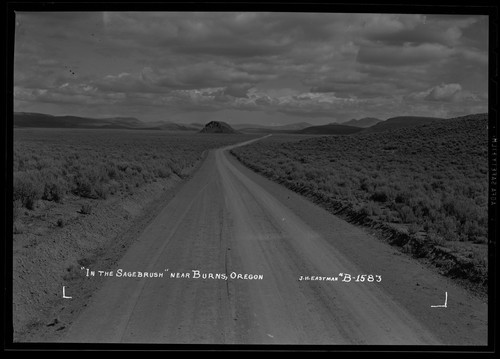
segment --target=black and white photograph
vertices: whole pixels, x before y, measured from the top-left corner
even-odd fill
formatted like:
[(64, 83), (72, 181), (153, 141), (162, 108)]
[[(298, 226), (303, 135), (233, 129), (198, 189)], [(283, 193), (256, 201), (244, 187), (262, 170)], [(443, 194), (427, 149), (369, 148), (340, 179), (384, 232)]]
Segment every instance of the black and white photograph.
[(11, 318), (6, 321), (14, 345), (48, 345), (75, 348), (96, 345), (175, 345), (179, 348), (215, 345), (222, 349), (245, 346), (283, 349), (302, 346), (320, 349), (412, 348), (485, 350), (492, 345), (491, 310), (493, 243), (496, 232), (496, 120), (491, 110), (491, 9), (478, 7), (422, 9), (394, 12), (390, 8), (356, 7), (350, 11), (224, 10), (131, 10), (71, 9), (48, 4), (41, 9), (19, 8), (12, 17), (11, 160), (5, 171), (11, 179), (5, 206), (11, 210), (7, 231), (11, 294)]

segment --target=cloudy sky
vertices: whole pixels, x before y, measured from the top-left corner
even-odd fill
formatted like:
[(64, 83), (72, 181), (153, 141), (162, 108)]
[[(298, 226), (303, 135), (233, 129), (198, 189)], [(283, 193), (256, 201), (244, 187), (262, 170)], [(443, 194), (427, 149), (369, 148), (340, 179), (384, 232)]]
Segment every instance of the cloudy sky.
[(105, 12), (27, 13), (16, 14), (14, 78), (14, 110), (59, 115), (67, 114), (93, 117), (132, 116), (144, 121), (167, 120), (186, 123), (221, 119), (230, 123), (257, 123), (282, 124), (305, 121), (314, 124), (337, 122), (369, 116), (384, 119), (397, 115), (452, 116), (487, 112), (488, 96), (488, 18), (484, 16), (307, 13), (125, 12)]

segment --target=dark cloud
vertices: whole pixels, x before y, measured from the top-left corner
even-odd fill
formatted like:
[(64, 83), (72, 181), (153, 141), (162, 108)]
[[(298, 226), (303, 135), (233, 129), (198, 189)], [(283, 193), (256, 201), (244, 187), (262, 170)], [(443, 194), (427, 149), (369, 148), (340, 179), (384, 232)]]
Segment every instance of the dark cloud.
[(368, 86), (361, 82), (343, 83), (337, 83), (330, 86), (316, 87), (311, 88), (311, 92), (325, 93), (332, 92), (337, 96), (341, 98), (351, 98), (356, 97), (368, 99), (378, 98), (382, 95), (397, 95), (404, 91), (399, 90), (398, 85), (385, 80), (384, 82), (373, 82)]
[(279, 44), (251, 43), (239, 43), (236, 47), (235, 44), (221, 42), (221, 43), (213, 41), (212, 43), (196, 43), (178, 42), (174, 45), (170, 45), (170, 50), (179, 54), (189, 54), (194, 55), (198, 54), (240, 58), (248, 58), (268, 56), (272, 56), (288, 52), (291, 48), (291, 44)]
[(389, 33), (373, 35), (368, 37), (370, 40), (383, 43), (390, 46), (403, 46), (404, 44), (409, 43), (415, 46), (420, 44), (429, 43), (439, 44), (447, 46), (452, 45), (457, 42), (461, 35), (461, 31), (457, 28), (453, 28), (444, 32), (438, 31), (441, 29), (434, 29), (425, 25), (421, 25), (413, 29), (405, 29), (400, 31)]
[(468, 18), (462, 16), (453, 20), (452, 18), (440, 17), (430, 18), (426, 16), (420, 16), (418, 20), (409, 25), (402, 25), (397, 29), (387, 32), (367, 34), (366, 38), (375, 42), (380, 42), (392, 46), (402, 46), (406, 43), (417, 45), (426, 43), (435, 44), (440, 44), (446, 46), (453, 46), (458, 44), (462, 41), (463, 31), (477, 22), (478, 20), (472, 17)]
[(234, 97), (241, 98), (246, 98), (248, 93), (248, 90), (254, 86), (250, 83), (242, 83), (238, 84), (235, 84), (227, 86), (224, 91), (224, 94)]
[(154, 85), (143, 76), (126, 73), (122, 73), (115, 76), (109, 75), (103, 78), (91, 82), (91, 85), (102, 92), (114, 92), (133, 93), (137, 92), (142, 93), (162, 93), (166, 90)]
[(155, 86), (167, 89), (198, 89), (203, 88), (226, 87), (229, 91), (240, 97), (244, 95), (238, 92), (253, 86), (257, 83), (275, 78), (275, 74), (252, 73), (232, 65), (213, 61), (208, 61), (187, 65), (181, 64), (172, 66), (168, 68), (145, 68), (142, 72), (142, 78)]
[(410, 45), (406, 44), (402, 46), (362, 46), (359, 51), (357, 60), (361, 63), (382, 65), (387, 67), (396, 66), (410, 66), (424, 63), (435, 62), (448, 57), (454, 53), (453, 49), (439, 44), (424, 43), (419, 45)]
[(353, 118), (361, 114), (406, 113), (432, 115), (458, 112), (468, 106), (472, 109), (487, 108), (488, 53), (487, 49), (488, 19), (483, 16), (452, 16), (377, 14), (280, 13), (164, 13), (160, 12), (100, 13), (76, 13), (19, 13), (17, 17), (14, 82), (15, 88), (15, 107), (28, 106), (32, 111), (37, 102), (45, 110), (50, 103), (58, 113), (61, 107), (85, 112), (85, 103), (96, 107), (102, 112), (114, 113), (120, 107), (135, 113), (139, 109), (150, 116), (159, 116), (161, 107), (179, 115), (193, 111), (221, 112), (225, 110), (282, 114), (324, 119), (335, 113), (337, 117)]

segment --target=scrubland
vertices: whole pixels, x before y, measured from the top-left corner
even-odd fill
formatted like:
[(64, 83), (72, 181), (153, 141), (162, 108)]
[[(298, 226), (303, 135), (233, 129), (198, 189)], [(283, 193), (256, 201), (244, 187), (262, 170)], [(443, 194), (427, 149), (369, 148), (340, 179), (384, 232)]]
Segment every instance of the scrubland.
[(62, 202), (68, 193), (82, 198), (97, 199), (105, 199), (118, 193), (127, 193), (146, 184), (174, 176), (183, 178), (189, 174), (195, 165), (201, 158), (204, 151), (237, 142), (248, 137), (243, 135), (225, 136), (177, 133), (154, 131), (84, 130), (46, 129), (16, 129), (14, 136), (13, 177), (13, 198), (16, 208), (33, 209), (39, 200)]
[(448, 275), (467, 279), (483, 286), (487, 285), (488, 199), (488, 160), (487, 115), (474, 115), (444, 120), (416, 127), (393, 130), (384, 132), (346, 136), (324, 136), (297, 141), (295, 136), (287, 142), (287, 135), (274, 135), (260, 142), (234, 149), (232, 153), (245, 165), (271, 179), (310, 198), (334, 213), (342, 214), (349, 220), (377, 229), (392, 241), (418, 257), (429, 258)]

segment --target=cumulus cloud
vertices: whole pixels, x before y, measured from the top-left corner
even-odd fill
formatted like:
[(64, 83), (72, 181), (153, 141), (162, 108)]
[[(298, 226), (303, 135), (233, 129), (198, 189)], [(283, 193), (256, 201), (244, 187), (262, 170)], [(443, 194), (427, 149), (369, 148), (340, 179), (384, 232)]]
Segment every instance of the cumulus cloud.
[(211, 61), (185, 65), (179, 65), (166, 68), (148, 68), (142, 71), (142, 78), (154, 85), (168, 89), (192, 89), (210, 87), (220, 87), (222, 86), (229, 87), (233, 90), (240, 88), (246, 87), (249, 82), (251, 84), (272, 79), (277, 75), (271, 74), (261, 74), (244, 71), (228, 64)]
[(409, 94), (408, 98), (412, 100), (417, 100), (445, 102), (479, 101), (479, 97), (471, 92), (463, 90), (461, 85), (457, 83), (452, 83), (446, 84), (442, 83), (444, 84), (437, 85), (427, 90)]
[(441, 84), (430, 89), (428, 94), (426, 95), (425, 99), (429, 100), (438, 101), (454, 101), (458, 98), (458, 94), (462, 92), (462, 87), (458, 84)]
[[(71, 103), (110, 107), (105, 111), (116, 112), (115, 107), (120, 106), (135, 113), (147, 113), (148, 108), (167, 108), (178, 113), (195, 109), (206, 111), (238, 110), (294, 114), (301, 116), (325, 116), (336, 113), (351, 119), (365, 113), (383, 113), (384, 109), (396, 115), (415, 110), (431, 115), (447, 106), (487, 106), (487, 78), (488, 56), (485, 37), (488, 27), (488, 18), (480, 16), (461, 16), (401, 14), (258, 13), (175, 12), (108, 12), (104, 13), (20, 13), (17, 17), (14, 78), (14, 105), (30, 103), (31, 111), (40, 103), (63, 107)], [(265, 85), (272, 81), (277, 82), (273, 88)], [(283, 79), (296, 79), (289, 84)]]
[(392, 34), (415, 29), (420, 24), (424, 23), (426, 19), (425, 15), (413, 14), (361, 14), (359, 18), (363, 22), (360, 31), (363, 33), (369, 38), (376, 39)]
[(397, 46), (401, 46), (406, 43), (410, 43), (416, 45), (427, 43), (434, 44), (440, 44), (446, 46), (453, 46), (460, 45), (463, 34), (463, 30), (468, 28), (477, 22), (477, 19), (473, 17), (462, 17), (453, 19), (448, 17), (435, 17), (431, 15), (382, 15), (388, 20), (388, 24), (393, 24), (392, 26), (388, 25), (379, 25), (384, 31), (379, 28), (369, 31), (365, 34), (367, 39), (388, 45)]
[(124, 72), (116, 75), (107, 75), (92, 82), (93, 86), (103, 92), (138, 92), (149, 93), (162, 92), (162, 90), (155, 85), (144, 73), (138, 74), (133, 74)]

